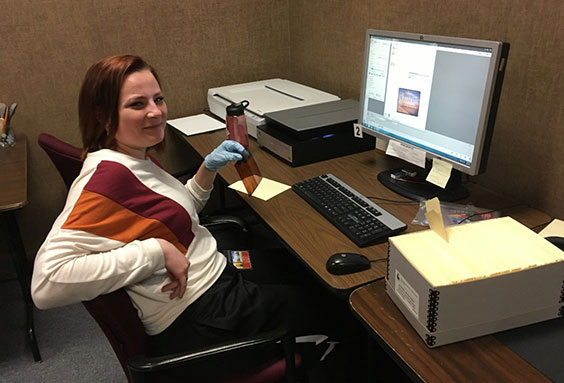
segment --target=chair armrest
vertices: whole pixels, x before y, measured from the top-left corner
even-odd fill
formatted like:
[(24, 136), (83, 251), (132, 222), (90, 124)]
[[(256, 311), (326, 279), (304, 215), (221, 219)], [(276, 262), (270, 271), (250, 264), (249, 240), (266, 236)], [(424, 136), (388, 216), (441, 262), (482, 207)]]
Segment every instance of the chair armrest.
[(296, 367), (295, 358), (295, 340), (285, 329), (273, 330), (275, 331), (264, 332), (255, 336), (238, 339), (231, 342), (227, 342), (214, 345), (210, 347), (183, 353), (178, 353), (159, 357), (135, 356), (128, 359), (127, 364), (128, 369), (133, 382), (145, 382), (147, 374), (169, 370), (181, 367), (186, 367), (211, 358), (227, 357), (231, 354), (271, 344), (281, 343), (284, 351), (284, 357), (286, 364), (286, 377), (288, 382), (295, 382), (295, 371)]
[(249, 234), (250, 230), (247, 224), (240, 218), (235, 216), (229, 215), (216, 215), (212, 216), (208, 216), (200, 217), (200, 223), (204, 226), (211, 230), (215, 228), (233, 228), (241, 230), (243, 232)]

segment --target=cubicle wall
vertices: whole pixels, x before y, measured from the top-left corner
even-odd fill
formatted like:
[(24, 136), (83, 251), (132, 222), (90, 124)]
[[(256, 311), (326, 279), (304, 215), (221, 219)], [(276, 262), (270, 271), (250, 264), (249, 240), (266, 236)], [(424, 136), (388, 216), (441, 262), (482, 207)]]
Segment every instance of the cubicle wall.
[[(219, 1), (201, 0), (156, 2), (147, 0), (100, 1), (70, 0), (15, 1), (0, 0), (0, 103), (17, 101), (19, 105), (12, 124), (16, 132), (26, 133), (29, 142), (28, 191), (29, 205), (18, 214), (27, 252), (31, 254), (37, 250), (64, 202), (66, 191), (63, 183), (47, 157), (36, 144), (38, 133), (48, 132), (74, 144), (81, 145), (77, 124), (77, 98), (82, 79), (88, 67), (100, 58), (113, 54), (128, 53), (142, 55), (160, 74), (171, 118), (200, 113), (207, 106), (206, 95), (208, 88), (262, 79), (274, 76), (287, 77), (289, 64), (288, 2), (249, 0)], [(165, 155), (165, 162), (178, 171), (182, 166), (181, 152)]]
[[(206, 90), (211, 87), (276, 77), (288, 78), (348, 98), (358, 98), (365, 29), (370, 28), (389, 29), (510, 41), (512, 45), (487, 174), (474, 178), (478, 182), (515, 196), (547, 213), (564, 218), (564, 114), (564, 100), (561, 96), (564, 30), (559, 26), (564, 12), (561, 0), (549, 0), (530, 2), (509, 0), (487, 1), (459, 1), (295, 0), (277, 1), (244, 0), (220, 1), (200, 0), (155, 2), (147, 0), (99, 1), (52, 0), (36, 1), (0, 0), (3, 17), (0, 23), (0, 101), (20, 103), (13, 121), (14, 130), (27, 134), (29, 145), (28, 206), (17, 214), (29, 254), (37, 250), (64, 201), (66, 190), (46, 155), (35, 145), (38, 133), (48, 132), (79, 146), (80, 142), (77, 127), (77, 96), (82, 78), (89, 65), (107, 55), (121, 53), (139, 54), (156, 67), (161, 76), (171, 118), (198, 113), (206, 107)], [(173, 145), (164, 157), (166, 164), (177, 170), (187, 159)]]

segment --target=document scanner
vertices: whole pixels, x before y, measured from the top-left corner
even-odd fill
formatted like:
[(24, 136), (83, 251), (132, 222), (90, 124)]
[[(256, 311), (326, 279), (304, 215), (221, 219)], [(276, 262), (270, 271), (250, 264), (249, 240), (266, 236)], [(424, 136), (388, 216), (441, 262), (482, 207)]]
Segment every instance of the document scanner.
[(252, 137), (257, 138), (257, 126), (265, 124), (264, 113), (285, 110), (341, 99), (334, 95), (284, 79), (276, 78), (267, 80), (239, 84), (209, 89), (207, 98), (210, 112), (225, 121), (226, 107), (233, 102), (249, 101), (249, 105), (245, 111), (248, 133)]
[(359, 110), (359, 101), (348, 99), (328, 102), (280, 111), (265, 113), (266, 124), (257, 127), (257, 141), (260, 146), (276, 155), (291, 166), (298, 166), (368, 150), (375, 149), (375, 138), (367, 135), (363, 138), (354, 137), (353, 124), (358, 120)]

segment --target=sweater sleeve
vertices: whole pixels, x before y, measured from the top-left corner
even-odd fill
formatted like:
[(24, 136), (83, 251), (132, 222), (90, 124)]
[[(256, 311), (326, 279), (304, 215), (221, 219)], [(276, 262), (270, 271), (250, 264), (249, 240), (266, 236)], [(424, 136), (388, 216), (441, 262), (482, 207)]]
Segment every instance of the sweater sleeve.
[(204, 189), (192, 178), (186, 183), (186, 187), (194, 202), (198, 213), (202, 211), (203, 208), (209, 199), (213, 188), (208, 190)]
[[(93, 238), (88, 239), (89, 235), (65, 230), (61, 230), (55, 234), (49, 237), (38, 252), (35, 263), (31, 289), (34, 302), (38, 308), (45, 309), (79, 302), (85, 300), (90, 300), (99, 295), (111, 292), (125, 286), (134, 284), (150, 276), (157, 270), (164, 268), (164, 259), (162, 251), (156, 239), (136, 240), (109, 251), (95, 252), (86, 244), (100, 242)], [(104, 241), (104, 246), (114, 246), (118, 245), (117, 241)]]

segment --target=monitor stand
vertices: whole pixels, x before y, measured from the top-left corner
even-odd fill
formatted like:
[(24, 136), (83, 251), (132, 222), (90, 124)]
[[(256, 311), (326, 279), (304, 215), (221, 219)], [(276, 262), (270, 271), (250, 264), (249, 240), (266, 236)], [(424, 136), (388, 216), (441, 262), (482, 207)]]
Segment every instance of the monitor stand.
[(441, 201), (448, 202), (454, 202), (465, 198), (469, 196), (469, 192), (461, 183), (461, 173), (453, 168), (449, 181), (444, 189), (432, 184), (425, 180), (430, 169), (419, 169), (404, 167), (385, 171), (378, 174), (378, 180), (385, 186), (395, 192), (403, 196), (417, 201), (431, 199), (437, 196)]

